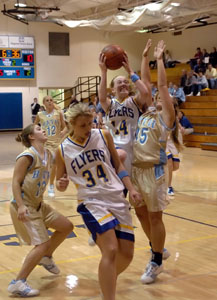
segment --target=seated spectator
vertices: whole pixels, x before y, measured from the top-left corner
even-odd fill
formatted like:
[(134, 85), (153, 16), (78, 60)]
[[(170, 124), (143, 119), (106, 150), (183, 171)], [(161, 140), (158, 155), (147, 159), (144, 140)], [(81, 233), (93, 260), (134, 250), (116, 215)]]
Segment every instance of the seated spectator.
[(71, 100), (69, 106), (69, 107), (78, 103), (80, 102), (77, 100), (75, 95), (73, 95), (71, 96)]
[(105, 112), (102, 107), (100, 103), (101, 102), (99, 102), (96, 108), (97, 118), (98, 116), (98, 123), (97, 121), (98, 125), (98, 128), (104, 128), (105, 118)]
[(217, 72), (216, 68), (213, 68), (212, 64), (208, 64), (208, 67), (205, 73), (205, 75), (207, 79), (210, 90), (211, 89), (217, 88)]
[(157, 65), (157, 61), (155, 60), (151, 61), (149, 61), (149, 65), (150, 69), (156, 69)]
[(173, 96), (174, 92), (174, 86), (172, 82), (169, 82), (168, 90), (170, 95)]
[(179, 120), (181, 133), (184, 135), (186, 135), (190, 134), (194, 132), (194, 129), (191, 123), (190, 122), (181, 110), (179, 110), (178, 113), (178, 118)]
[(172, 59), (171, 52), (170, 54), (169, 50), (166, 50), (165, 52), (164, 59), (164, 63), (166, 68), (172, 68), (176, 66), (176, 63), (180, 63), (179, 61)]
[(203, 56), (203, 63), (205, 64), (206, 68), (209, 62), (209, 58), (210, 56), (206, 49), (204, 49), (202, 50)]
[(212, 67), (217, 67), (217, 52), (216, 47), (213, 47), (213, 50), (210, 54), (210, 61), (209, 62), (214, 66)]
[(184, 102), (186, 101), (186, 97), (184, 91), (182, 90), (184, 89), (178, 86), (179, 85), (174, 84), (174, 91), (172, 96), (177, 100), (178, 104), (179, 105)]
[(206, 67), (204, 63), (203, 63), (201, 59), (197, 59), (197, 62), (193, 69), (194, 72), (198, 74), (200, 71), (204, 73), (205, 73), (206, 69)]
[(182, 71), (182, 74), (180, 80), (180, 87), (184, 88), (186, 84), (187, 76), (187, 72), (184, 68)]
[(197, 80), (192, 70), (187, 73), (187, 77), (184, 88), (183, 88), (185, 95), (192, 96), (193, 94), (193, 92), (192, 87), (194, 83), (195, 85)]
[(165, 66), (166, 68), (170, 68), (175, 67), (175, 63), (173, 61), (170, 53), (169, 50), (166, 50), (165, 53), (165, 61), (164, 59)]
[(196, 82), (192, 87), (192, 91), (194, 96), (200, 96), (200, 93), (201, 89), (207, 88), (208, 86), (208, 82), (204, 74), (200, 71), (198, 75), (197, 76)]
[(157, 89), (156, 85), (153, 83), (151, 83), (151, 86), (152, 98), (154, 98), (158, 90)]
[(193, 70), (193, 69), (197, 62), (197, 58), (198, 59), (202, 60), (203, 58), (203, 54), (199, 46), (196, 50), (196, 52), (193, 58), (190, 59), (190, 66), (192, 70)]

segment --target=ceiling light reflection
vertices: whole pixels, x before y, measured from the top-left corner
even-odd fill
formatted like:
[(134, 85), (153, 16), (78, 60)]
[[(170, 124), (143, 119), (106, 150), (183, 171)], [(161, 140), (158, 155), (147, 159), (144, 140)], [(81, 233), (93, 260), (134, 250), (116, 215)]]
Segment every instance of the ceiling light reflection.
[(78, 277), (74, 275), (70, 275), (66, 276), (66, 282), (65, 284), (68, 289), (71, 290), (77, 286), (78, 284)]
[(177, 261), (179, 259), (180, 253), (178, 252), (176, 252), (175, 257), (175, 261)]
[(174, 2), (172, 2), (171, 5), (176, 7), (180, 6), (180, 3)]

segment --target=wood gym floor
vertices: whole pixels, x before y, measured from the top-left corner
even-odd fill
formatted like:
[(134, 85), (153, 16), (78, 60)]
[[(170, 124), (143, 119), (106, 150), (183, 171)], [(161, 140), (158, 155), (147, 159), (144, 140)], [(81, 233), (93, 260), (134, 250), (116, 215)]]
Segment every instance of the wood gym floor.
[[(150, 257), (148, 242), (135, 215), (132, 210), (136, 238), (134, 259), (130, 266), (118, 279), (116, 300), (194, 300), (217, 299), (217, 170), (217, 152), (207, 151), (196, 148), (186, 148), (180, 156), (181, 160), (180, 169), (174, 173), (173, 184), (175, 191), (175, 195), (164, 214), (164, 219), (167, 231), (166, 246), (171, 253), (171, 257), (164, 263), (164, 272), (160, 274), (156, 282), (150, 285), (141, 285), (140, 278)], [(49, 273), (41, 267), (37, 267), (32, 273), (27, 281), (35, 288), (40, 289), (40, 295), (37, 299), (49, 300), (56, 299), (97, 300), (101, 299), (97, 275), (97, 271), (100, 253), (97, 247), (91, 247), (87, 245), (88, 235), (84, 228), (82, 220), (76, 211), (76, 196), (74, 187), (71, 183), (66, 193), (57, 192), (55, 199), (49, 199), (45, 194), (45, 200), (70, 219), (75, 224), (75, 232), (65, 240), (55, 253), (54, 258), (61, 271), (61, 275), (56, 276)], [(15, 133), (0, 133), (0, 226), (0, 300), (11, 299), (7, 292), (8, 283), (14, 278), (20, 267), (24, 257), (30, 249), (29, 247), (20, 247), (16, 238), (9, 213), (9, 200), (11, 196), (11, 180), (15, 158), (23, 149), (21, 145), (14, 140)]]

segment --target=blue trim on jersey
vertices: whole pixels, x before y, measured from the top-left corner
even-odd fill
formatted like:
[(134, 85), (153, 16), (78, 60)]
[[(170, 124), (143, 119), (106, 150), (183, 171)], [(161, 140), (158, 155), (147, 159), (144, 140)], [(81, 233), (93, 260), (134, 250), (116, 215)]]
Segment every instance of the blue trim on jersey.
[(64, 151), (62, 143), (60, 144), (61, 148), (62, 155), (64, 158)]
[(75, 142), (69, 137), (65, 138), (73, 144), (82, 148), (85, 148), (89, 142), (89, 141), (91, 137), (91, 132), (90, 135), (87, 140), (84, 146), (76, 143), (77, 142)]
[(139, 116), (139, 118), (142, 114), (142, 113), (139, 107), (135, 101), (134, 101), (133, 97), (131, 97), (132, 101), (138, 110)]
[(173, 157), (173, 155), (171, 153), (167, 155), (168, 160), (169, 159), (172, 159)]
[(165, 150), (162, 148), (160, 148), (160, 164), (166, 164), (167, 162), (167, 156)]
[(158, 179), (164, 175), (165, 174), (164, 169), (164, 165), (160, 164), (156, 165), (154, 167), (155, 174), (155, 178)]
[(32, 157), (33, 160), (31, 165), (29, 166), (27, 170), (30, 171), (33, 166), (33, 165), (35, 162), (34, 155), (31, 153), (23, 153), (19, 154), (16, 158), (16, 161), (20, 158), (24, 156), (28, 156)]
[(115, 149), (122, 149), (122, 150), (124, 149), (119, 146), (116, 146), (115, 144)]
[(172, 160), (178, 162), (180, 162), (180, 159), (178, 158), (172, 157)]
[(99, 132), (106, 146), (107, 148), (108, 146), (103, 135), (102, 131), (99, 129)]
[(117, 219), (113, 219), (113, 220), (101, 226), (91, 213), (86, 207), (85, 204), (81, 203), (77, 208), (77, 212), (81, 214), (82, 217), (85, 224), (90, 232), (91, 232), (93, 240), (96, 241), (96, 233), (102, 234), (110, 229), (114, 228), (120, 223)]
[(130, 241), (135, 242), (135, 238), (134, 234), (129, 233), (120, 231), (119, 230), (115, 230), (116, 237), (119, 239), (129, 240)]
[(161, 125), (169, 131), (173, 131), (176, 127), (176, 123), (174, 121), (174, 126), (171, 128), (168, 127), (164, 122), (162, 118), (160, 112), (159, 114), (159, 118)]
[(180, 159), (178, 157), (174, 157), (172, 153), (168, 154), (167, 157), (168, 159), (172, 159), (173, 161), (180, 162)]
[(35, 146), (31, 146), (30, 149), (32, 149), (39, 158), (44, 166), (45, 164), (46, 166), (48, 159), (48, 154), (46, 150), (44, 150), (44, 159), (42, 159), (39, 153), (34, 147)]

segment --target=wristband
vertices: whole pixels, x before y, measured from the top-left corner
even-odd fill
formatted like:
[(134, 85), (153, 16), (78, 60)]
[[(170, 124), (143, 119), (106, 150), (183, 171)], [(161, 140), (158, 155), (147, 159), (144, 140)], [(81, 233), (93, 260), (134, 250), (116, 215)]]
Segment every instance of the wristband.
[(135, 82), (141, 78), (136, 74), (134, 72), (134, 74), (130, 76), (132, 82)]
[(125, 177), (129, 176), (128, 172), (125, 170), (122, 171), (117, 174), (118, 176), (121, 180)]

